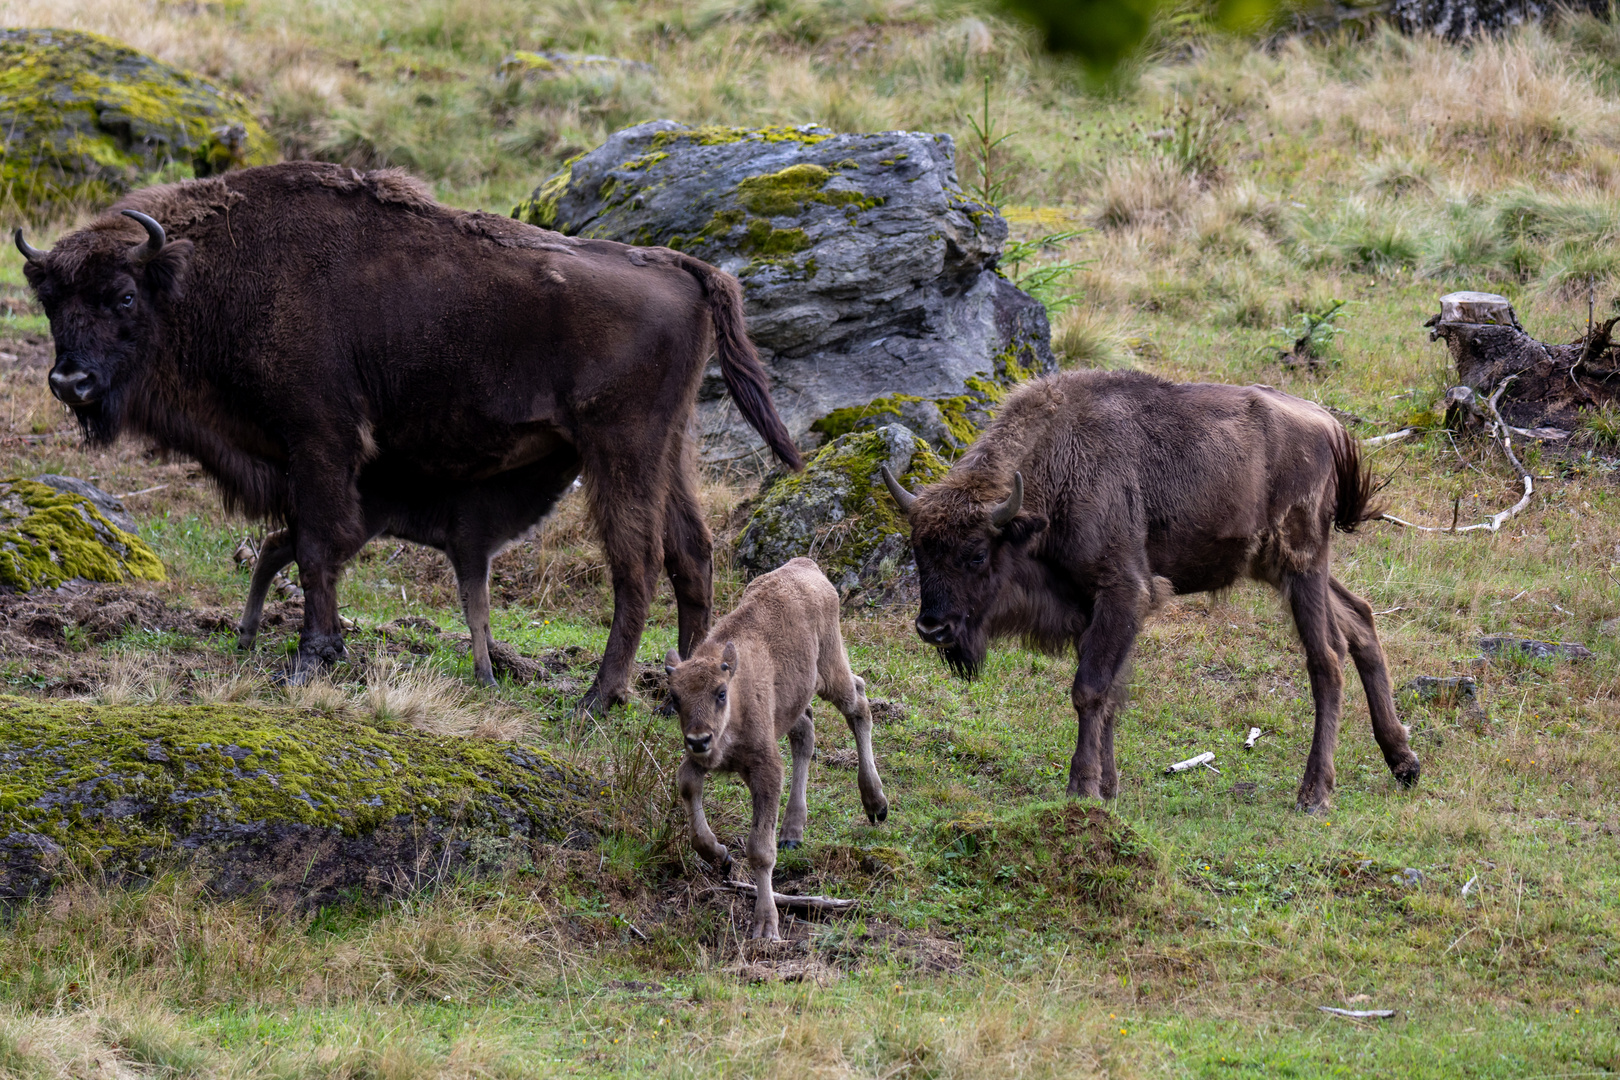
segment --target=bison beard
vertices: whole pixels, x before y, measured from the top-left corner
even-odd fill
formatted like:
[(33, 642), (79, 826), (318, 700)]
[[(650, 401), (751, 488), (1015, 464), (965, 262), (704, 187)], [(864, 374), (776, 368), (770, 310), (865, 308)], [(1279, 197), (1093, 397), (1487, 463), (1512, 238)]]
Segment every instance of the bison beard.
[(1067, 786), (1070, 795), (1111, 797), (1117, 790), (1113, 727), (1135, 638), (1145, 618), (1168, 594), (1223, 590), (1245, 577), (1269, 583), (1285, 597), (1306, 654), (1316, 713), (1315, 734), (1296, 802), (1307, 812), (1327, 807), (1332, 794), (1345, 659), (1353, 659), (1368, 698), (1374, 735), (1397, 782), (1415, 784), (1421, 766), (1396, 715), (1387, 667), (1368, 605), (1330, 575), (1331, 535), (1372, 516), (1370, 477), (1360, 464), (1357, 445), (1325, 409), (1266, 387), (1172, 384), (1138, 373), (1073, 372), (1034, 381), (1008, 397), (995, 421), (940, 482), (913, 496), (884, 471), (884, 480), (909, 520), (923, 598), (916, 629), (953, 671), (971, 679), (980, 670), (989, 639), (1014, 635), (1046, 651), (1074, 648), (1078, 664), (1071, 691), (1079, 728)]
[(218, 485), (228, 506), (288, 523), (278, 556), (298, 561), (307, 600), (295, 673), (344, 656), (336, 599), (337, 573), (381, 527), (444, 547), (467, 575), (487, 574), (488, 554), (540, 516), (579, 471), (610, 567), (616, 602), (607, 649), (584, 706), (622, 701), (659, 569), (675, 587), (682, 654), (707, 632), (712, 600), (711, 539), (697, 502), (695, 468), (687, 432), (705, 359), (714, 350), (740, 411), (790, 467), (801, 460), (770, 400), (767, 379), (743, 327), (740, 287), (734, 278), (677, 251), (569, 238), (498, 217), (442, 207), (406, 175), (294, 162), (141, 191), (43, 253), (16, 236), (27, 276), (51, 323), (58, 356), (52, 391), (73, 409), (90, 441), (109, 442), (127, 427), (161, 449), (194, 457)]

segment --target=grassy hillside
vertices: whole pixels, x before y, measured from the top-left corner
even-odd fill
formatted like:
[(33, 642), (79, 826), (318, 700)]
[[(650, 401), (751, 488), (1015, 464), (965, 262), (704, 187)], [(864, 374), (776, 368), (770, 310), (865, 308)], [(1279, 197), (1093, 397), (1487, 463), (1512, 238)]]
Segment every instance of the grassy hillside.
[[(601, 777), (602, 841), (590, 851), (536, 847), (483, 879), (450, 879), (411, 900), (290, 913), (208, 899), (182, 874), (129, 890), (88, 881), (16, 912), (0, 937), (0, 1074), (394, 1078), (577, 1075), (959, 1077), (1598, 1076), (1620, 1071), (1620, 679), (1620, 504), (1615, 415), (1594, 413), (1570, 446), (1526, 449), (1538, 494), (1498, 535), (1434, 536), (1379, 523), (1339, 540), (1336, 575), (1373, 603), (1396, 680), (1466, 673), (1480, 681), (1487, 718), (1440, 703), (1402, 703), (1425, 774), (1415, 791), (1397, 791), (1369, 735), (1364, 695), (1350, 679), (1334, 812), (1310, 819), (1290, 810), (1312, 729), (1304, 660), (1273, 597), (1255, 588), (1175, 602), (1142, 636), (1118, 742), (1123, 791), (1108, 818), (1060, 801), (1073, 736), (1072, 661), (999, 647), (978, 683), (956, 682), (913, 636), (905, 608), (846, 612), (853, 663), (882, 707), (874, 740), (893, 813), (876, 829), (859, 812), (847, 730), (822, 706), (806, 848), (782, 854), (777, 886), (863, 899), (856, 917), (790, 926), (798, 943), (760, 954), (741, 946), (747, 913), (690, 854), (670, 783), (681, 745), (674, 724), (640, 701), (598, 723), (570, 716), (605, 640), (611, 594), (577, 502), (497, 562), (496, 635), (556, 668), (542, 683), (475, 689), (444, 560), (392, 542), (368, 548), (341, 586), (356, 662), (325, 684), (288, 691), (267, 682), (295, 629), (270, 625), (259, 655), (243, 658), (209, 620), (246, 593), (231, 552), (257, 525), (227, 518), (193, 466), (147, 459), (136, 446), (87, 453), (44, 387), (45, 346), (14, 257), (0, 261), (0, 436), (5, 475), (69, 472), (123, 494), (170, 572), (159, 593), (191, 621), (71, 637), (68, 652), (0, 655), (6, 692), (92, 698), (110, 707), (221, 701), (415, 723), (445, 737), (519, 739), (546, 747)], [(998, 190), (1020, 239), (1060, 234), (1011, 271), (1063, 265), (1046, 290), (1066, 364), (1139, 367), (1168, 377), (1267, 382), (1335, 408), (1362, 437), (1415, 425), (1424, 433), (1372, 455), (1393, 512), (1428, 525), (1482, 520), (1519, 497), (1516, 478), (1493, 446), (1439, 428), (1450, 359), (1421, 326), (1446, 290), (1503, 291), (1537, 338), (1574, 341), (1620, 290), (1620, 29), (1585, 18), (1461, 50), (1385, 35), (1257, 46), (1202, 38), (1193, 19), (1106, 92), (1032, 53), (1027, 37), (965, 5), (897, 0), (606, 3), (590, 0), (112, 5), (104, 0), (0, 0), (0, 25), (67, 25), (108, 33), (244, 91), (288, 153), (411, 168), (453, 203), (505, 210), (561, 162), (621, 124), (660, 115), (689, 122), (944, 130), (957, 136), (963, 183)], [(514, 49), (605, 53), (652, 65), (608, 80), (501, 78)], [(1586, 644), (1589, 661), (1477, 663), (1479, 636), (1497, 631)], [(1300, 320), (1343, 299), (1342, 330), (1313, 371), (1278, 363)], [(723, 780), (710, 786), (710, 821), (728, 844), (747, 830), (746, 790)], [(717, 532), (733, 534), (746, 490), (715, 479), (704, 490)], [(966, 116), (983, 108), (988, 75), (990, 120), (1010, 136), (983, 166)], [(641, 650), (651, 664), (675, 641), (667, 589)], [(1222, 772), (1166, 777), (1163, 766), (1207, 748)], [(1398, 1009), (1388, 1022), (1339, 1019), (1317, 1007)], [(741, 591), (721, 552), (719, 607)], [(89, 207), (33, 226), (48, 241)], [(1267, 730), (1252, 753), (1238, 747), (1250, 725)]]

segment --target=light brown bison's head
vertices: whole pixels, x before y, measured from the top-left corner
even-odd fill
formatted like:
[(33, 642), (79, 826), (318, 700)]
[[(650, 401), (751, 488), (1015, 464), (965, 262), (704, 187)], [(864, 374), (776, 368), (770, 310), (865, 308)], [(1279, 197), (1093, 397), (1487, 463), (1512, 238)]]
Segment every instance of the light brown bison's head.
[(48, 378), (52, 394), (72, 409), (91, 442), (104, 445), (117, 437), (128, 392), (162, 334), (163, 312), (178, 293), (194, 247), (190, 240), (167, 241), (163, 227), (154, 219), (133, 209), (120, 212), (146, 230), (146, 240), (132, 244), (128, 223), (112, 215), (68, 236), (51, 251), (41, 251), (28, 244), (19, 228), (13, 238), (26, 261), (24, 272), (50, 322), (57, 358)]
[(737, 670), (738, 652), (734, 644), (728, 641), (719, 657), (695, 657), (683, 662), (675, 650), (666, 653), (665, 668), (669, 681), (671, 703), (678, 713), (687, 750), (699, 764), (707, 764), (723, 751), (731, 715), (730, 686)]
[(1017, 563), (1025, 559), (1030, 540), (1048, 526), (1046, 517), (1022, 512), (1023, 477), (1015, 472), (1011, 491), (1001, 503), (985, 503), (961, 487), (948, 484), (933, 485), (916, 495), (906, 490), (885, 466), (882, 471), (887, 488), (908, 518), (921, 591), (921, 608), (914, 625), (921, 639), (937, 648), (951, 670), (966, 678), (973, 678), (984, 661), (989, 641), (990, 622), (1001, 593), (1014, 575)]

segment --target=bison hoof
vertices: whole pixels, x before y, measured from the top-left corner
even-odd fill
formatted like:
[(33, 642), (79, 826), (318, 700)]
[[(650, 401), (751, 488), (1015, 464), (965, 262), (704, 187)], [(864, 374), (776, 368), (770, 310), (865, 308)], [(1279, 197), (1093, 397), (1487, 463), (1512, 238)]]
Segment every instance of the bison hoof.
[(1420, 762), (1414, 755), (1409, 762), (1397, 767), (1393, 771), (1394, 777), (1402, 789), (1409, 789), (1415, 786), (1419, 779), (1421, 772)]
[(872, 810), (868, 810), (868, 817), (871, 824), (875, 825), (881, 822), (885, 822), (888, 816), (888, 808), (886, 804)]
[(1325, 798), (1309, 799), (1302, 795), (1296, 800), (1296, 811), (1308, 815), (1315, 815), (1324, 812), (1329, 809), (1329, 801)]
[(778, 847), (784, 850), (789, 850), (796, 849), (802, 846), (802, 840), (794, 839), (792, 840), (784, 839), (779, 842)]
[(628, 699), (624, 692), (612, 693), (603, 692), (598, 685), (593, 684), (581, 699), (576, 709), (576, 715), (583, 717), (587, 716), (599, 718), (604, 718), (611, 707), (623, 703)]
[(498, 683), (491, 672), (475, 672), (475, 678), (481, 685), (492, 689), (497, 687)]
[(256, 643), (256, 631), (241, 631), (238, 636), (236, 644), (237, 649), (244, 652), (253, 650)]

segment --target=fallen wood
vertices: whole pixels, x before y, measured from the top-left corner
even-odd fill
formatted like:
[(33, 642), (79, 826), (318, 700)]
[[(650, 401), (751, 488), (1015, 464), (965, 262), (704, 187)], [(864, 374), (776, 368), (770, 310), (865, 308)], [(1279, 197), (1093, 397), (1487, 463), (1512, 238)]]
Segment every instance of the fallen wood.
[(1460, 533), (1482, 530), (1495, 534), (1505, 522), (1518, 514), (1528, 506), (1534, 491), (1533, 477), (1513, 453), (1511, 435), (1513, 430), (1502, 417), (1497, 406), (1498, 399), (1517, 376), (1509, 375), (1499, 384), (1486, 403), (1492, 419), (1492, 439), (1500, 437), (1502, 449), (1522, 481), (1524, 489), (1522, 497), (1511, 507), (1494, 515), (1486, 522), (1458, 527), (1455, 506), (1451, 527), (1445, 528), (1419, 525), (1387, 513), (1381, 514), (1379, 519), (1423, 531), (1453, 533)]
[(1366, 448), (1374, 448), (1406, 438), (1416, 433), (1418, 429), (1412, 428), (1407, 428), (1395, 432), (1362, 440), (1362, 446)]
[[(802, 896), (782, 894), (773, 891), (772, 896), (777, 907), (798, 907), (806, 909), (837, 912), (846, 911), (853, 908), (860, 902), (856, 899), (842, 899), (819, 896)], [(751, 883), (729, 880), (723, 884), (726, 888), (751, 897), (757, 896), (757, 888)]]
[(1208, 766), (1215, 758), (1215, 753), (1206, 751), (1186, 760), (1172, 764), (1165, 769), (1166, 775), (1187, 771), (1202, 766)]
[(1350, 1010), (1325, 1006), (1318, 1006), (1319, 1010), (1329, 1014), (1354, 1019), (1386, 1019), (1393, 1018), (1396, 1014), (1396, 1010), (1390, 1009), (1362, 1010)]
[(1251, 727), (1244, 741), (1243, 745), (1246, 750), (1252, 750), (1255, 746), (1256, 742), (1264, 733), (1262, 729), (1257, 727)]

